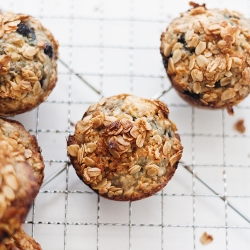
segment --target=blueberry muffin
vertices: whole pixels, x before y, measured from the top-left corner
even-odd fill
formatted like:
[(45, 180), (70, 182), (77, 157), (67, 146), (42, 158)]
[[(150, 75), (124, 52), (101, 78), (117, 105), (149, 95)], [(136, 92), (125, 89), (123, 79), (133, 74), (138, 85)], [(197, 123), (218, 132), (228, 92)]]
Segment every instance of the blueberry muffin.
[(24, 155), (25, 159), (27, 162), (31, 167), (36, 179), (36, 181), (39, 187), (41, 186), (44, 176), (44, 164), (40, 148), (38, 145), (36, 138), (27, 131), (25, 129), (22, 124), (16, 121), (8, 119), (1, 119), (0, 117), (0, 135), (1, 135), (7, 138), (12, 144), (14, 148)]
[(0, 13), (0, 97), (0, 116), (11, 116), (28, 111), (36, 107), (48, 97), (55, 85), (57, 80), (57, 67), (56, 63), (58, 56), (58, 44), (55, 40), (51, 32), (44, 27), (42, 25), (39, 21), (29, 15), (17, 14), (8, 12), (4, 13)]
[(16, 149), (16, 144), (14, 140), (7, 137), (0, 133), (0, 242), (6, 238), (10, 237), (19, 229), (27, 214), (30, 206), (32, 203), (39, 190), (39, 186), (37, 185), (36, 178), (31, 167), (27, 162), (24, 155), (21, 151)]
[(3, 243), (0, 243), (0, 249), (3, 250), (42, 250), (42, 249), (39, 243), (36, 242), (33, 238), (29, 236), (20, 228), (14, 235), (12, 238), (3, 240)]
[(70, 135), (67, 142), (67, 148), (69, 156), (78, 176), (82, 180), (91, 188), (103, 197), (118, 201), (133, 201), (142, 199), (150, 196), (161, 190), (168, 182), (174, 174), (182, 154), (182, 148), (175, 124), (168, 119), (169, 111), (167, 107), (161, 102), (157, 100), (150, 100), (126, 94), (123, 94), (103, 99), (99, 102), (89, 107), (81, 120), (77, 122), (75, 129), (74, 135)]
[(247, 97), (250, 91), (250, 22), (239, 13), (235, 11), (222, 10), (216, 9), (207, 9), (205, 5), (199, 5), (191, 2), (192, 8), (175, 19), (170, 23), (165, 32), (162, 33), (160, 50), (165, 68), (173, 86), (184, 100), (195, 106), (212, 109), (227, 108), (229, 112), (232, 112), (232, 106), (236, 105), (246, 97)]

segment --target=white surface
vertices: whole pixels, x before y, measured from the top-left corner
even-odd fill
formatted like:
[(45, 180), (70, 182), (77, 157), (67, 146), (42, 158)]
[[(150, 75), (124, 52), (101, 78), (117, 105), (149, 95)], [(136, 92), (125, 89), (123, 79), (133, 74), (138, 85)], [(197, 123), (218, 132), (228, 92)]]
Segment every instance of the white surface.
[[(40, 243), (44, 250), (84, 250), (115, 250), (130, 249), (137, 250), (222, 249), (249, 249), (250, 241), (250, 225), (181, 166), (180, 165), (174, 177), (163, 191), (150, 198), (130, 204), (98, 199), (78, 178), (71, 166), (67, 170), (43, 188), (37, 197), (35, 205), (29, 213), (24, 229)], [(169, 82), (163, 68), (159, 51), (161, 33), (165, 28), (170, 20), (189, 8), (188, 1), (138, 0), (117, 1), (113, 0), (61, 0), (39, 1), (17, 0), (15, 1), (1, 1), (1, 8), (31, 14), (39, 18), (54, 34), (60, 45), (60, 57), (78, 73), (80, 73), (106, 96), (126, 92), (149, 98), (158, 92), (169, 87)], [(228, 195), (227, 199), (247, 215), (250, 210), (250, 120), (249, 115), (250, 97), (235, 109), (235, 116), (230, 116), (224, 111), (210, 111), (194, 109), (184, 103), (172, 90), (161, 99), (169, 106), (171, 119), (177, 124), (184, 148), (183, 161), (187, 164), (195, 166), (195, 172), (202, 176), (218, 191), (221, 196)], [(13, 118), (23, 122), (25, 127), (38, 137), (46, 165), (46, 177), (59, 170), (68, 160), (66, 153), (66, 137), (74, 129), (70, 122), (74, 123), (81, 118), (89, 104), (101, 98), (59, 63), (59, 79), (55, 89), (47, 101), (31, 112)], [(238, 1), (215, 0), (206, 2), (209, 8), (216, 7), (238, 10), (250, 18), (250, 1), (244, 0)], [(233, 129), (233, 124), (240, 118), (244, 118), (247, 130), (243, 136)], [(214, 237), (214, 241), (205, 247), (198, 240), (205, 231)]]

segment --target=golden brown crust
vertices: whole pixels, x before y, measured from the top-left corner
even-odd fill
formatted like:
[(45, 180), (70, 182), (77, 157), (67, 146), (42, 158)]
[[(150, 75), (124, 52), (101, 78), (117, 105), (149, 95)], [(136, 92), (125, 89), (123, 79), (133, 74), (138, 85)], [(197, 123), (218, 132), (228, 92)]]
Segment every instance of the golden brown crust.
[(39, 243), (36, 242), (33, 238), (28, 235), (20, 228), (11, 239), (7, 239), (2, 243), (0, 243), (0, 250), (42, 250), (42, 249)]
[(168, 119), (169, 110), (163, 103), (157, 100), (150, 100), (125, 94), (121, 95), (105, 98), (90, 107), (84, 115), (82, 120), (77, 123), (74, 135), (70, 135), (67, 143), (69, 156), (78, 176), (82, 180), (94, 190), (102, 196), (109, 199), (123, 201), (132, 201), (142, 199), (148, 197), (161, 190), (172, 177), (176, 169), (182, 154), (182, 148), (179, 137), (176, 133), (176, 125)]
[(161, 46), (160, 51), (162, 55), (165, 68), (173, 86), (181, 97), (190, 104), (198, 107), (211, 109), (226, 108), (231, 112), (232, 106), (236, 105), (246, 97), (250, 91), (250, 26), (248, 20), (237, 12), (233, 11), (213, 9), (208, 11), (205, 6), (196, 4), (192, 2), (194, 8), (185, 13), (182, 13), (180, 17), (173, 20), (161, 37)]
[(22, 124), (16, 121), (8, 119), (2, 118), (0, 118), (0, 134), (12, 140), (16, 145), (16, 149), (20, 151), (24, 154), (25, 158), (25, 159), (30, 165), (31, 166), (35, 176), (36, 176), (37, 183), (40, 187), (41, 186), (44, 176), (44, 164), (42, 156), (40, 147), (38, 145), (36, 138), (27, 131), (25, 129)]
[(26, 161), (25, 157), (22, 151), (21, 151), (16, 148), (16, 141), (0, 133), (0, 242), (7, 237), (11, 237), (21, 226), (27, 214), (28, 210), (39, 190), (39, 186), (37, 185), (35, 176), (31, 167)]
[(57, 79), (57, 67), (56, 63), (58, 56), (58, 45), (51, 32), (46, 29), (39, 21), (29, 15), (17, 14), (9, 12), (3, 13), (0, 12), (0, 95), (0, 116), (7, 116), (19, 114), (33, 109), (46, 99), (55, 86)]

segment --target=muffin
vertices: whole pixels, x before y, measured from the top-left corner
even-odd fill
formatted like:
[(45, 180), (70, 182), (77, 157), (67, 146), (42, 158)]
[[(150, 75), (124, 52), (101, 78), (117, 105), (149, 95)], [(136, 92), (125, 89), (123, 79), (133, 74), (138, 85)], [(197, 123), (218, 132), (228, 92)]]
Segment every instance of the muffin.
[(15, 150), (17, 150), (24, 155), (25, 159), (25, 161), (27, 161), (31, 167), (36, 179), (36, 182), (40, 188), (41, 185), (44, 177), (44, 164), (40, 148), (38, 145), (36, 138), (27, 131), (25, 129), (22, 124), (18, 122), (13, 120), (0, 118), (0, 135), (4, 136), (10, 140)]
[(42, 25), (39, 21), (29, 15), (17, 14), (8, 12), (4, 13), (0, 13), (0, 97), (0, 116), (11, 116), (31, 110), (37, 106), (47, 98), (55, 86), (57, 79), (57, 67), (56, 63), (58, 56), (58, 44), (55, 40), (51, 32), (44, 27)]
[(7, 239), (2, 243), (0, 243), (0, 249), (3, 250), (42, 250), (41, 246), (31, 237), (29, 236), (20, 228), (11, 239)]
[(67, 150), (72, 164), (79, 178), (91, 188), (103, 197), (118, 201), (133, 201), (142, 199), (150, 196), (161, 190), (168, 182), (175, 173), (178, 163), (182, 155), (182, 148), (175, 124), (168, 119), (169, 111), (167, 107), (161, 102), (157, 100), (150, 100), (126, 94), (122, 94), (115, 96), (105, 98), (91, 106), (85, 113), (82, 120), (78, 121), (76, 125), (74, 135), (70, 135), (67, 142)]
[(229, 112), (232, 112), (232, 107), (248, 96), (250, 89), (250, 22), (239, 13), (235, 11), (222, 10), (216, 9), (207, 9), (205, 5), (200, 5), (190, 2), (193, 8), (186, 12), (181, 14), (180, 17), (173, 20), (162, 34), (160, 51), (163, 59), (163, 63), (172, 85), (183, 99), (189, 103), (197, 107), (212, 109), (227, 108)]
[(16, 149), (16, 144), (15, 140), (9, 138), (0, 133), (0, 242), (7, 238), (12, 236), (20, 227), (25, 218), (32, 203), (39, 190), (34, 174), (31, 167), (27, 162), (24, 155), (21, 151)]

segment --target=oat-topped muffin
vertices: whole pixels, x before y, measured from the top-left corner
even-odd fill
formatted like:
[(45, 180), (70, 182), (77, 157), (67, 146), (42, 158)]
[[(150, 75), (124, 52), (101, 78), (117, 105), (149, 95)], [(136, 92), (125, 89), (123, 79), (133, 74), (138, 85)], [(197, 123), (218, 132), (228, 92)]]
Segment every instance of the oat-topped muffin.
[(36, 178), (36, 181), (40, 188), (44, 177), (44, 164), (40, 148), (38, 145), (36, 138), (27, 131), (25, 129), (21, 123), (8, 119), (1, 119), (0, 117), (0, 135), (7, 137), (10, 142), (11, 140), (12, 146), (13, 144), (14, 149), (19, 151), (24, 155), (25, 159), (29, 164), (32, 168), (32, 170)]
[(169, 111), (167, 107), (161, 102), (157, 100), (150, 100), (125, 94), (123, 94), (104, 99), (88, 108), (81, 121), (77, 122), (74, 135), (69, 136), (68, 141), (68, 153), (78, 176), (88, 185), (102, 196), (113, 200), (124, 201), (132, 201), (141, 199), (152, 195), (160, 190), (166, 185), (173, 175), (176, 169), (182, 154), (182, 148), (179, 136), (176, 132), (177, 129), (174, 123), (168, 119)]
[(31, 167), (26, 161), (24, 154), (20, 151), (16, 149), (15, 141), (5, 136), (0, 133), (0, 242), (7, 237), (11, 237), (20, 227), (27, 214), (28, 210), (39, 190), (39, 186), (37, 185), (36, 180)]
[(12, 238), (3, 240), (3, 243), (0, 243), (0, 249), (3, 250), (42, 250), (42, 249), (39, 243), (36, 242), (33, 238), (28, 235), (20, 228), (14, 235)]
[(46, 29), (38, 20), (28, 15), (9, 13), (11, 12), (1, 13), (0, 11), (0, 116), (7, 116), (22, 113), (30, 110), (34, 108), (46, 99), (56, 84), (57, 74), (56, 62), (58, 55), (58, 45), (51, 32)]
[(214, 109), (215, 108), (226, 108), (232, 113), (232, 106), (236, 105), (248, 95), (250, 91), (250, 21), (237, 12), (233, 11), (214, 9), (206, 9), (205, 5), (199, 5), (191, 2), (193, 8), (186, 12), (182, 13), (180, 17), (173, 20), (169, 25), (161, 37), (161, 46), (160, 50), (162, 55), (165, 68), (173, 86), (184, 100), (195, 106)]

